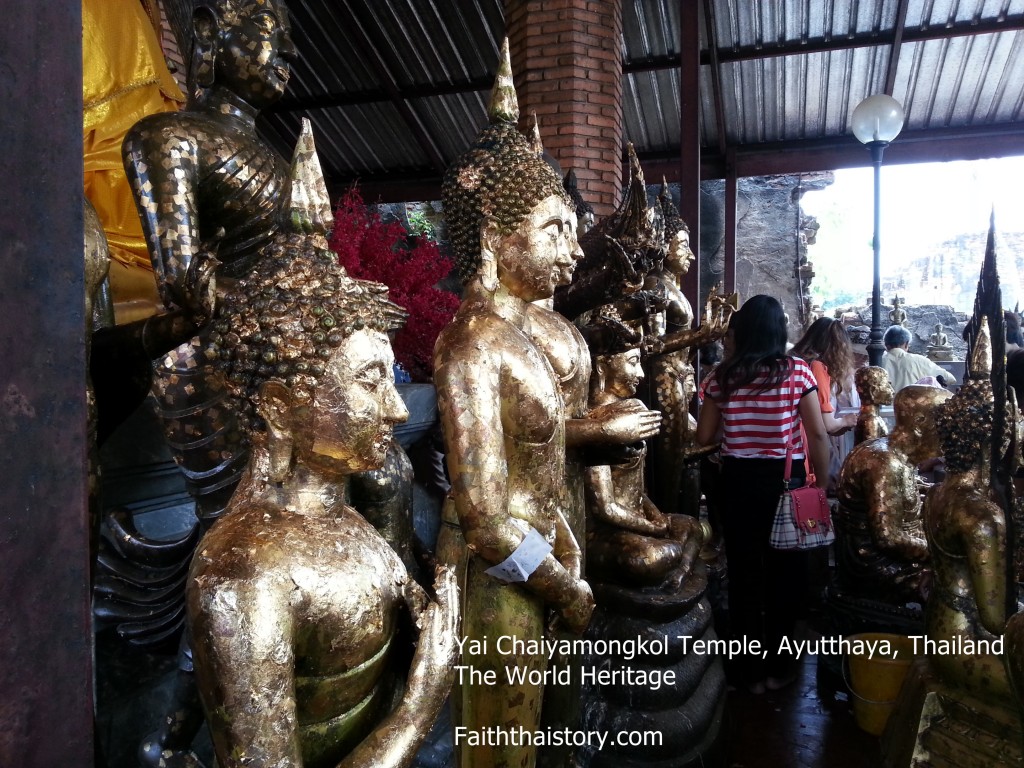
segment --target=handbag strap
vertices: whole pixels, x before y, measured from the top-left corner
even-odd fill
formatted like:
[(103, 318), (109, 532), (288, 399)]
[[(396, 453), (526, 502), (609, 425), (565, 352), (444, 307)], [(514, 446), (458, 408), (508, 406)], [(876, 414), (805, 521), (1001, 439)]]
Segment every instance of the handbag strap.
[[(793, 445), (793, 421), (790, 421), (786, 442), (786, 458), (783, 481), (784, 483), (784, 489), (788, 489), (791, 476)], [(788, 382), (792, 390), (792, 385), (794, 370), (794, 365), (791, 357), (787, 357), (788, 363)]]

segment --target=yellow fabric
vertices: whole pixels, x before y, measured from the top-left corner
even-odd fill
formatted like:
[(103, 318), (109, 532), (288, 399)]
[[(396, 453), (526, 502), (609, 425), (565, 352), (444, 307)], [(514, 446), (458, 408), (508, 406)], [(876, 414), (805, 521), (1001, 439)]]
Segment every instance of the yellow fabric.
[[(139, 0), (83, 0), (83, 144), (86, 196), (95, 207), (106, 232), (112, 257), (133, 270), (152, 270), (150, 260), (131, 190), (124, 173), (121, 155), (121, 145), (125, 134), (134, 123), (148, 114), (177, 110), (185, 99), (167, 67), (153, 24)], [(151, 301), (156, 295), (154, 278), (150, 275), (119, 282), (122, 289), (131, 289), (133, 295), (120, 295), (112, 285), (113, 302)]]

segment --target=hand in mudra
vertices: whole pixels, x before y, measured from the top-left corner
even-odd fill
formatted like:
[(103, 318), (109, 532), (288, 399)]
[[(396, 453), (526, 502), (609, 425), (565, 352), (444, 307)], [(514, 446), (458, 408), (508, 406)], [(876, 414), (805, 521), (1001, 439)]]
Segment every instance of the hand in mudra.
[(637, 398), (626, 398), (597, 407), (588, 412), (587, 418), (598, 420), (601, 424), (601, 433), (609, 442), (622, 443), (631, 443), (646, 439), (655, 435), (660, 431), (662, 418), (661, 412), (650, 410)]

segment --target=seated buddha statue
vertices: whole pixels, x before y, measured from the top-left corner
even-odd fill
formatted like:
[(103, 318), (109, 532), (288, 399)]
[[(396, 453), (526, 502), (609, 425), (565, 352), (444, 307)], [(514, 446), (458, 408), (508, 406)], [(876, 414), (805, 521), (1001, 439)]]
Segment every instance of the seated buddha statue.
[[(457, 679), (452, 698), (454, 726), (472, 733), (513, 723), (529, 732), (538, 729), (545, 686), (537, 679), (509, 680), (506, 667), (542, 671), (545, 658), (514, 647), (511, 654), (499, 654), (493, 639), (508, 635), (528, 643), (540, 639), (551, 622), (577, 634), (587, 626), (594, 604), (589, 584), (581, 578), (581, 550), (565, 517), (566, 415), (557, 374), (535, 339), (532, 320), (539, 300), (551, 298), (564, 273), (571, 274), (575, 259), (575, 213), (558, 174), (542, 159), (515, 125), (518, 109), (505, 43), (489, 111), (489, 121), (472, 145), (446, 172), (442, 189), (444, 211), (460, 272), (467, 277), (463, 301), (452, 322), (440, 334), (434, 352), (434, 374), (451, 486), (437, 547), (437, 560), (455, 565), (462, 591), (462, 635), (473, 652), (466, 660), (480, 675), (494, 674), (494, 685), (479, 678)], [(462, 738), (454, 745), (461, 768), (501, 768), (536, 764), (537, 750), (533, 744), (472, 742)]]
[[(588, 520), (587, 551), (587, 573), (589, 578), (607, 582), (641, 586), (663, 586), (669, 590), (677, 589), (689, 572), (703, 543), (704, 533), (698, 520), (688, 515), (661, 513), (645, 492), (645, 449), (642, 444), (638, 454), (624, 464), (588, 467), (586, 478)], [(619, 341), (594, 350), (594, 376), (592, 382), (591, 406), (594, 411), (633, 398), (644, 375), (639, 347), (626, 336), (620, 336)]]
[(929, 552), (921, 515), (921, 489), (917, 467), (924, 460), (938, 456), (940, 451), (934, 420), (935, 407), (951, 396), (945, 389), (912, 384), (899, 391), (894, 398), (895, 426), (890, 435), (866, 440), (855, 446), (845, 460), (839, 477), (837, 495), (840, 505), (836, 517), (836, 576), (839, 587), (847, 594), (880, 600), (887, 603), (925, 602), (922, 587)]
[(942, 323), (936, 323), (934, 327), (934, 331), (929, 338), (929, 344), (926, 350), (926, 356), (930, 359), (936, 361), (945, 361), (952, 360), (953, 354), (952, 348), (948, 342), (948, 337), (944, 332)]
[[(409, 575), (398, 555), (376, 529), (346, 503), (345, 481), (353, 473), (379, 469), (386, 461), (394, 426), (409, 417), (394, 385), (392, 348), (386, 334), (400, 326), (405, 314), (387, 300), (385, 286), (349, 278), (317, 229), (331, 212), (326, 206), (313, 216), (292, 215), (292, 222), (313, 233), (280, 232), (249, 272), (226, 297), (206, 350), (229, 394), (226, 402), (251, 440), (251, 459), (226, 511), (203, 538), (189, 572), (186, 595), (195, 671), (219, 766), (227, 768), (246, 766), (334, 766), (388, 768), (408, 766), (443, 705), (452, 681), (458, 609), (454, 572), (439, 568), (432, 598)], [(419, 630), (414, 653), (406, 633)]]
[(867, 366), (856, 369), (854, 376), (856, 389), (861, 403), (854, 431), (854, 441), (855, 445), (867, 440), (888, 435), (888, 427), (881, 415), (880, 407), (893, 404), (894, 394), (885, 369), (879, 366)]
[(1012, 701), (1009, 679), (1001, 655), (989, 647), (971, 646), (978, 641), (993, 642), (1002, 636), (1007, 619), (1008, 549), (1006, 513), (990, 491), (990, 460), (993, 448), (994, 401), (991, 379), (992, 356), (987, 320), (983, 317), (973, 346), (969, 376), (956, 395), (937, 407), (935, 419), (948, 473), (944, 481), (929, 492), (924, 503), (924, 521), (930, 551), (934, 582), (926, 612), (926, 630), (929, 640), (949, 643), (948, 647), (929, 655), (929, 665), (942, 680), (956, 690), (968, 692), (984, 701)]
[(648, 404), (662, 414), (662, 431), (650, 442), (651, 454), (648, 458), (648, 491), (659, 509), (666, 514), (684, 513), (696, 517), (699, 513), (699, 454), (695, 441), (696, 423), (690, 413), (690, 404), (695, 392), (691, 350), (723, 338), (727, 330), (731, 306), (725, 305), (727, 311), (708, 314), (698, 328), (693, 328), (694, 312), (679, 283), (696, 257), (690, 247), (688, 226), (680, 217), (667, 184), (663, 182), (658, 199), (663, 226), (664, 260), (647, 275), (644, 288), (656, 292), (662, 299), (663, 307), (646, 314), (645, 337), (654, 341), (661, 353), (649, 355), (645, 365), (649, 381)]

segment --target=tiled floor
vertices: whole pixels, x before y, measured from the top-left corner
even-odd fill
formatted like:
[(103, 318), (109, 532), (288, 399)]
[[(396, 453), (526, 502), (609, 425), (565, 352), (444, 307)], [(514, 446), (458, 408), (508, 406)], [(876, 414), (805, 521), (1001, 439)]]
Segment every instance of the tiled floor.
[(817, 656), (808, 656), (803, 659), (797, 681), (782, 691), (753, 695), (744, 690), (730, 690), (726, 737), (729, 750), (728, 768), (878, 768), (881, 764), (878, 738), (863, 731), (857, 726), (841, 679), (836, 680), (826, 669), (819, 676)]

